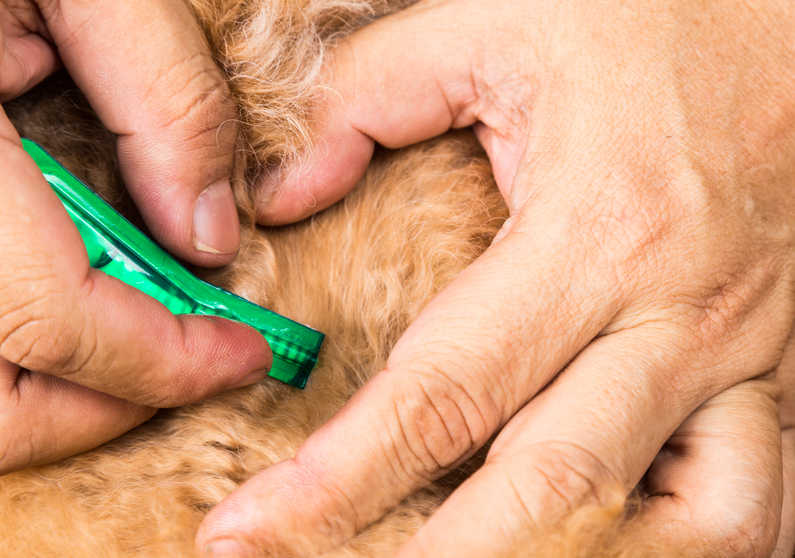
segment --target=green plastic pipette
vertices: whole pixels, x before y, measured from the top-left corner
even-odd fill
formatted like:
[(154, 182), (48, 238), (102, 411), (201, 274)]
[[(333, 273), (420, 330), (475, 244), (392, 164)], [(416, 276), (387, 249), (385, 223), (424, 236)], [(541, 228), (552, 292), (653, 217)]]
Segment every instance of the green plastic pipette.
[(76, 178), (35, 142), (23, 138), (23, 146), (39, 167), (46, 179), (62, 202), (67, 212), (79, 230), (88, 254), (90, 265), (148, 294), (163, 304), (174, 314), (196, 314), (217, 316), (242, 322), (258, 330), (267, 339), (273, 354), (273, 365), (268, 375), (292, 386), (303, 388), (316, 362), (324, 334), (252, 303), (195, 277), (149, 238)]

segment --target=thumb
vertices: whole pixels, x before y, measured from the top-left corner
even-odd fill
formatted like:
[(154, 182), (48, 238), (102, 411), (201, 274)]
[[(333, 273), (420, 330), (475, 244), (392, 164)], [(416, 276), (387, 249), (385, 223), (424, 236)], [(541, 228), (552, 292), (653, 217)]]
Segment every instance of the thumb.
[(52, 37), (67, 68), (109, 130), (118, 135), (118, 148), (123, 178), (149, 229), (168, 250), (200, 266), (227, 264), (237, 252), (239, 241), (239, 223), (230, 180), (233, 159), (233, 147), (237, 133), (235, 108), (223, 76), (214, 61), (200, 29), (186, 3), (169, 0), (115, 0), (111, 2), (86, 2), (74, 0), (39, 2)]
[(437, 136), (453, 128), (463, 128), (479, 122), (475, 132), (489, 155), (500, 188), (509, 185), (516, 171), (523, 145), (514, 129), (522, 126), (525, 117), (506, 114), (519, 105), (525, 91), (513, 81), (510, 104), (495, 102), (487, 77), (479, 70), (488, 59), (490, 72), (509, 74), (504, 55), (492, 56), (499, 48), (499, 41), (482, 22), (487, 16), (494, 17), (492, 6), (473, 3), (463, 8), (453, 3), (436, 3), (430, 6), (421, 4), (373, 23), (354, 34), (334, 49), (323, 77), (324, 98), (316, 109), (313, 147), (298, 160), (265, 176), (259, 185), (258, 219), (265, 224), (283, 224), (301, 219), (336, 202), (352, 189), (367, 167), (376, 142), (388, 148), (398, 148)]

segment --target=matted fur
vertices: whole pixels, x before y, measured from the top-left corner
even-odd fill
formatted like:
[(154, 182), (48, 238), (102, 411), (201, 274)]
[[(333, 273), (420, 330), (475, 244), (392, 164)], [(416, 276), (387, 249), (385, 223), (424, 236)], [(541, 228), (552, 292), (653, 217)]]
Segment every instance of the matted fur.
[[(305, 438), (338, 410), (354, 391), (383, 365), (394, 342), (432, 296), (485, 249), (507, 215), (483, 153), (467, 131), (396, 152), (379, 151), (357, 190), (341, 203), (303, 223), (278, 229), (244, 227), (241, 254), (234, 264), (221, 271), (201, 272), (207, 279), (329, 334), (318, 365), (305, 392), (269, 380), (184, 408), (160, 412), (153, 420), (105, 446), (53, 465), (28, 470), (0, 477), (0, 554), (4, 557), (50, 557), (193, 556), (193, 536), (204, 514), (249, 476), (293, 454)], [(244, 222), (250, 224), (250, 206), (245, 178), (296, 156), (303, 149), (311, 149), (308, 118), (324, 49), (339, 37), (371, 19), (410, 3), (372, 0), (192, 0), (198, 18), (240, 104), (243, 129), (236, 189)], [(111, 140), (68, 80), (60, 75), (7, 108), (21, 133), (38, 141), (135, 221), (135, 211), (121, 187)], [(622, 497), (604, 506), (577, 512), (555, 535), (529, 538), (520, 555), (569, 556), (655, 556), (653, 539), (626, 541), (620, 534), (626, 514)], [(390, 556), (419, 526), (475, 464), (476, 460), (405, 501), (383, 519), (328, 556)]]

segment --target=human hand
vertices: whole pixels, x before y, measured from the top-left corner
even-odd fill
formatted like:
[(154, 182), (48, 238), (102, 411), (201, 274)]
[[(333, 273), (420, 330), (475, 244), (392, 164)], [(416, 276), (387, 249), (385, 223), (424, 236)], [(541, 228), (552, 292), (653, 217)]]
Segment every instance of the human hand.
[[(191, 316), (173, 317), (166, 308), (135, 289), (90, 268), (82, 240), (54, 193), (23, 149), (16, 131), (0, 108), (0, 325), (0, 473), (77, 453), (115, 437), (150, 417), (156, 407), (184, 404), (221, 390), (251, 384), (265, 376), (272, 357), (263, 337), (251, 328), (224, 320)], [(119, 136), (118, 149), (124, 178), (153, 233), (172, 251), (198, 264), (217, 265), (230, 261), (238, 247), (237, 213), (229, 182), (235, 126), (224, 123), (236, 116), (224, 81), (212, 59), (193, 16), (183, 3), (166, 0), (63, 1), (5, 1), (0, 6), (0, 99), (8, 100), (36, 84), (57, 67), (57, 53), (108, 128)]]
[[(400, 556), (501, 556), (523, 547), (531, 528), (542, 532), (571, 510), (606, 499), (614, 488), (626, 495), (646, 473), (652, 496), (632, 529), (652, 533), (657, 543), (697, 555), (765, 556), (780, 539), (781, 557), (792, 540), (793, 522), (779, 527), (783, 497), (793, 509), (793, 366), (781, 366), (785, 346), (791, 351), (795, 305), (795, 90), (793, 84), (795, 9), (791, 2), (769, 2), (753, 7), (741, 2), (484, 2), (463, 0), (422, 3), (357, 32), (336, 48), (324, 82), (330, 92), (317, 117), (317, 147), (300, 162), (263, 181), (274, 193), (258, 208), (262, 221), (279, 224), (299, 219), (340, 199), (363, 173), (376, 142), (394, 149), (470, 124), (487, 153), (511, 215), (492, 246), (426, 307), (396, 345), (386, 366), (336, 417), (309, 438), (296, 456), (253, 477), (207, 516), (197, 535), (198, 549), (212, 556), (313, 555), (350, 538), (412, 492), (456, 466), (498, 433), (483, 466), (459, 487), (404, 548)], [(782, 489), (782, 465), (790, 482)]]

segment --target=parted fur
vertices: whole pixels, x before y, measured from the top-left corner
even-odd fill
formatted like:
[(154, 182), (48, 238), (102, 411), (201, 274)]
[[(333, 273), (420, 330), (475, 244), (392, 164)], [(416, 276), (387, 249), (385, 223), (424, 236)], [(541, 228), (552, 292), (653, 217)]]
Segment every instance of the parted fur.
[[(160, 412), (153, 420), (105, 446), (53, 465), (26, 470), (0, 478), (0, 554), (4, 557), (193, 557), (193, 536), (204, 514), (248, 477), (294, 453), (305, 438), (336, 412), (358, 387), (382, 367), (394, 342), (431, 297), (485, 249), (507, 215), (486, 159), (470, 132), (459, 132), (397, 152), (379, 151), (358, 188), (342, 202), (303, 223), (276, 229), (255, 228), (251, 219), (248, 184), (254, 175), (311, 149), (310, 110), (317, 94), (314, 85), (325, 52), (338, 38), (370, 20), (411, 3), (380, 0), (195, 0), (191, 1), (239, 105), (242, 129), (236, 190), (245, 226), (240, 257), (221, 271), (196, 271), (210, 280), (245, 297), (328, 333), (319, 364), (305, 392), (269, 380), (188, 407)], [(111, 141), (67, 77), (57, 76), (6, 108), (22, 134), (39, 141), (68, 167), (140, 224), (120, 182)], [(621, 534), (628, 521), (622, 497), (603, 506), (575, 512), (554, 536), (529, 537), (521, 556), (627, 556), (665, 554), (651, 539), (628, 540)], [(391, 556), (477, 463), (476, 459), (415, 495), (329, 556)]]

